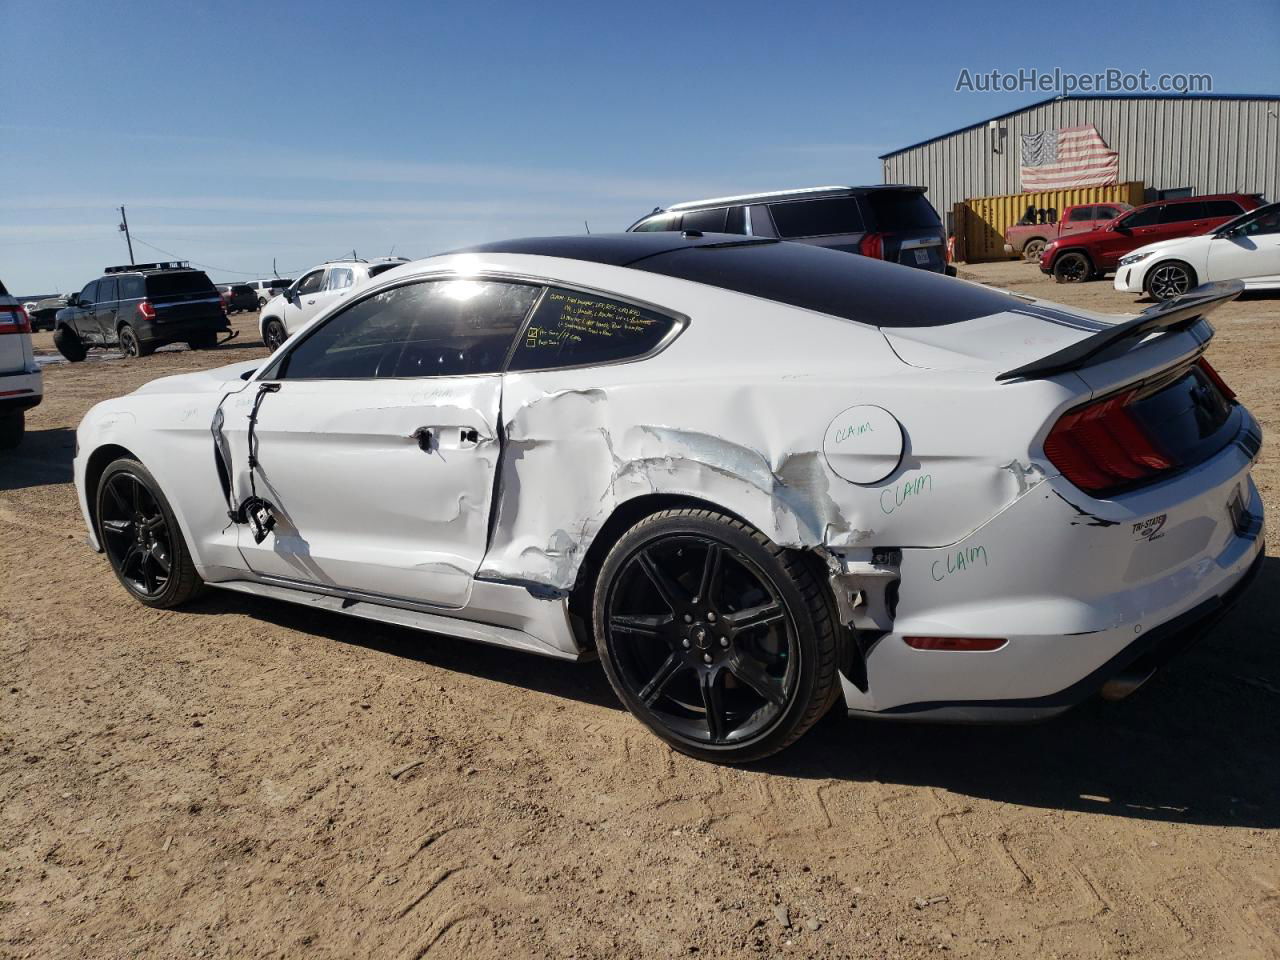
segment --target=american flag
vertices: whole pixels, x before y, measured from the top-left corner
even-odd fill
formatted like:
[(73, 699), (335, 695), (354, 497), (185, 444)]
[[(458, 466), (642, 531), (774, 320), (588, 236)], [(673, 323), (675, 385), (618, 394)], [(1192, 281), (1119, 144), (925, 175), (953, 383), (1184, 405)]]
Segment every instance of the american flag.
[(1093, 125), (1046, 130), (1021, 136), (1021, 184), (1024, 192), (1054, 189), (1114, 184), (1118, 182), (1118, 153), (1109, 149)]

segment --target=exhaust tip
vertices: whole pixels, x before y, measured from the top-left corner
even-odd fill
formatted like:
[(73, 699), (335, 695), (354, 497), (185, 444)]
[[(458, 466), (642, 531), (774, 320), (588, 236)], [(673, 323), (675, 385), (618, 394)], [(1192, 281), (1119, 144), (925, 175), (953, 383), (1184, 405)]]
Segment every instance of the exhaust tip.
[(1128, 671), (1117, 675), (1106, 681), (1099, 692), (1103, 699), (1114, 702), (1125, 699), (1136, 691), (1152, 677), (1156, 671), (1155, 667)]

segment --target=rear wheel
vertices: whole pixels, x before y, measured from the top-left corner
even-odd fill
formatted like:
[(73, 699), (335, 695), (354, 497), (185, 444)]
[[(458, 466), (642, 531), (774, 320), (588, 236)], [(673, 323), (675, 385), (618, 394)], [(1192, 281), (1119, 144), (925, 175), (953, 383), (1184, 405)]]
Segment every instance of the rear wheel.
[(263, 336), (265, 345), (274, 353), (287, 339), (287, 334), (283, 325), (278, 319), (273, 318), (266, 321), (263, 328)]
[(1038, 262), (1043, 252), (1046, 242), (1043, 238), (1035, 238), (1028, 241), (1023, 247), (1022, 255), (1025, 260)]
[(67, 327), (60, 327), (55, 330), (53, 337), (55, 346), (64, 358), (73, 363), (83, 361), (87, 354), (87, 348), (76, 332)]
[(16, 447), (21, 443), (25, 430), (25, 412), (20, 412), (0, 415), (0, 449), (11, 449)]
[(825, 591), (802, 556), (779, 547), (743, 522), (705, 509), (664, 510), (638, 523), (617, 542), (606, 558), (595, 586), (593, 626), (608, 679), (624, 705), (661, 738), (680, 751), (702, 759), (731, 763), (755, 760), (780, 751), (798, 738), (822, 716), (838, 693), (837, 634)]
[(1150, 270), (1145, 282), (1146, 291), (1148, 295), (1160, 301), (1172, 299), (1185, 293), (1196, 286), (1196, 276), (1193, 267), (1177, 260), (1158, 264)]
[(142, 464), (134, 460), (122, 458), (111, 463), (103, 472), (97, 489), (96, 516), (98, 537), (117, 577), (128, 592), (145, 605), (161, 608), (177, 607), (197, 594), (202, 584), (169, 504), (155, 479)]
[(1061, 283), (1074, 283), (1083, 282), (1090, 279), (1093, 273), (1092, 265), (1087, 256), (1079, 252), (1067, 252), (1059, 256), (1055, 261), (1053, 268), (1053, 275), (1056, 282)]
[(154, 352), (154, 345), (139, 339), (132, 325), (128, 323), (121, 325), (118, 334), (120, 348), (125, 355), (132, 358), (145, 357)]

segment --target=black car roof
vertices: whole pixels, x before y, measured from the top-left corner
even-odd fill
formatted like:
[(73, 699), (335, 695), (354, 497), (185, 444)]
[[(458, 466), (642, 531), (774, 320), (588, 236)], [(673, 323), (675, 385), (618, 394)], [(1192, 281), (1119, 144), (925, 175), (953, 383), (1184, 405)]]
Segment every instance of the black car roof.
[(876, 326), (891, 327), (920, 327), (946, 325), (1017, 308), (1027, 310), (1027, 305), (1005, 293), (938, 274), (821, 247), (739, 235), (654, 232), (515, 239), (466, 248), (453, 253), (505, 253), (564, 258), (638, 270), (696, 282)]

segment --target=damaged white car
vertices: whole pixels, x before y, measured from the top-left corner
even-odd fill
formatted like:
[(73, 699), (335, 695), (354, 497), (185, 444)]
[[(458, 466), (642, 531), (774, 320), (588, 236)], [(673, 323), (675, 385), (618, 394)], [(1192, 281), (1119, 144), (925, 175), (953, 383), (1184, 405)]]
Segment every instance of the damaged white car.
[(727, 235), (637, 234), (507, 241), (400, 266), (311, 322), (268, 359), (159, 380), (91, 410), (79, 428), (75, 480), (91, 535), (128, 591), (147, 606), (175, 607), (206, 584), (570, 660), (599, 656), (621, 701), (677, 750), (729, 763), (765, 757), (792, 742), (839, 700), (853, 714), (958, 720), (1043, 718), (1099, 691), (1120, 696), (1209, 624), (1238, 596), (1262, 559), (1262, 501), (1249, 475), (1262, 439), (1256, 422), (1202, 357), (1213, 331), (1203, 315), (1239, 288), (1210, 287), (1132, 318), (1101, 318), (941, 276), (809, 246)]

